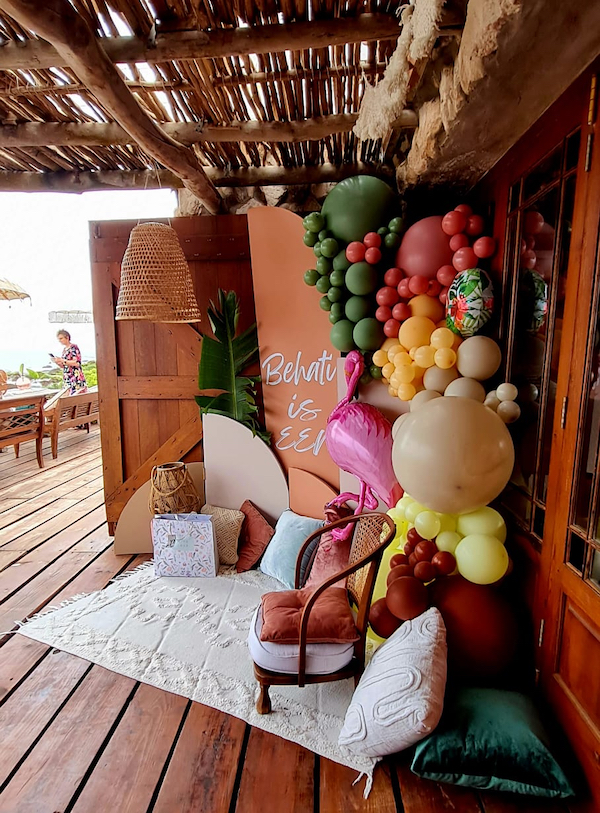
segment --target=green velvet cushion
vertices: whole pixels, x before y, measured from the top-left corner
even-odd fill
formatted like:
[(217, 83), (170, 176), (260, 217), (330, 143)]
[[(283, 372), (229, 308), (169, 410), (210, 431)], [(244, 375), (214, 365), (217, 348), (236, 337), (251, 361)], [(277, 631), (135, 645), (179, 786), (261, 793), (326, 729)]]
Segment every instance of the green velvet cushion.
[(550, 798), (563, 798), (574, 795), (571, 786), (549, 749), (548, 738), (531, 699), (519, 693), (494, 689), (469, 688), (458, 691), (447, 703), (440, 723), (435, 732), (417, 746), (411, 768), (414, 773), (423, 778), (481, 789), (490, 789)]

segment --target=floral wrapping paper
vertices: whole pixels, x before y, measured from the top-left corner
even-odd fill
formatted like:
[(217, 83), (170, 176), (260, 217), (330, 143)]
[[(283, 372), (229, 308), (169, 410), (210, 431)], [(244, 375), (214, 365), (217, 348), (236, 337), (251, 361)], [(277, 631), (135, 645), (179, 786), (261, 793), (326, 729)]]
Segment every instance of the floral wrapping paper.
[(155, 516), (151, 521), (155, 574), (159, 576), (203, 578), (212, 578), (218, 576), (219, 562), (215, 534), (212, 519), (209, 515), (199, 514), (165, 514)]

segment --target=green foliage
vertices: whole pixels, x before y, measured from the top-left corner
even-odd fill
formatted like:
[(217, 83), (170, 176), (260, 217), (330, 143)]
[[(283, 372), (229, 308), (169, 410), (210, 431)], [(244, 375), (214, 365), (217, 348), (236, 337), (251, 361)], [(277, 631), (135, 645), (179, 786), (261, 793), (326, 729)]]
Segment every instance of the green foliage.
[(215, 397), (203, 395), (195, 397), (202, 413), (216, 413), (235, 419), (249, 428), (266, 442), (270, 442), (270, 434), (261, 429), (256, 417), (257, 413), (255, 385), (261, 377), (242, 376), (242, 371), (258, 357), (258, 341), (255, 323), (240, 335), (236, 336), (239, 314), (239, 299), (234, 291), (218, 290), (218, 307), (211, 301), (208, 310), (208, 317), (216, 339), (203, 335), (198, 381), (200, 390), (214, 389), (225, 391)]

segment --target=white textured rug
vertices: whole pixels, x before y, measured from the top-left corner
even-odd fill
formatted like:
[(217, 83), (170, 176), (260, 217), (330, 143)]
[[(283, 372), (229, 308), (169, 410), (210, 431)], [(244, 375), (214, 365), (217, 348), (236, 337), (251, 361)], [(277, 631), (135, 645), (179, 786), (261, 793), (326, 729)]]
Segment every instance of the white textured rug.
[(279, 582), (257, 571), (240, 574), (228, 572), (213, 579), (158, 578), (151, 563), (146, 563), (131, 573), (117, 579), (104, 590), (74, 599), (59, 608), (44, 612), (25, 623), (19, 631), (24, 635), (93, 662), (125, 676), (186, 697), (240, 718), (252, 725), (297, 743), (318, 754), (372, 776), (375, 760), (350, 754), (340, 749), (337, 741), (353, 691), (352, 680), (298, 687), (271, 687), (273, 713), (259, 716), (254, 705), (257, 687), (246, 642), (250, 621), (263, 593), (284, 588)]

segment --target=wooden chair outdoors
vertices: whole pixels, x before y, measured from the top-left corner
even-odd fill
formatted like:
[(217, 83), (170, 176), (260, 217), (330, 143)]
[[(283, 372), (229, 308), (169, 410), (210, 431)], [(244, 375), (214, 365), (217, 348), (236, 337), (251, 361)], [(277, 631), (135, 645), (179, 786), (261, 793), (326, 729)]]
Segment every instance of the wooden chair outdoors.
[(91, 423), (99, 419), (99, 395), (97, 389), (72, 395), (64, 392), (47, 411), (46, 423), (44, 433), (50, 436), (51, 442), (52, 457), (56, 459), (58, 455), (58, 436), (61, 431), (78, 426), (85, 426), (89, 434)]
[(37, 461), (40, 468), (44, 467), (42, 452), (42, 444), (44, 425), (44, 396), (36, 395), (27, 395), (0, 402), (0, 448), (13, 445), (16, 459), (19, 455), (19, 444), (31, 440), (35, 440)]
[[(333, 528), (351, 523), (355, 525), (348, 566), (319, 585), (310, 596), (303, 610), (300, 623), (297, 672), (293, 673), (272, 671), (254, 662), (254, 672), (260, 687), (260, 694), (256, 704), (257, 711), (261, 714), (271, 713), (271, 702), (268, 688), (273, 685), (295, 685), (302, 687), (308, 684), (341, 680), (353, 677), (356, 684), (364, 669), (366, 638), (369, 610), (376, 578), (383, 552), (393, 539), (396, 531), (394, 523), (388, 515), (381, 513), (366, 513), (339, 520), (320, 529), (307, 538), (297, 557), (295, 587), (300, 589), (301, 561), (304, 553), (314, 540)], [(350, 603), (356, 608), (356, 623), (359, 639), (354, 643), (349, 662), (335, 671), (324, 674), (307, 674), (307, 629), (310, 612), (316, 600), (326, 590), (344, 577)], [(313, 653), (320, 647), (343, 647), (348, 645), (310, 644)], [(317, 548), (316, 544), (303, 580), (307, 581)], [(270, 652), (276, 653), (277, 644), (269, 644)]]

